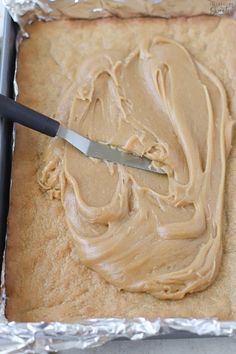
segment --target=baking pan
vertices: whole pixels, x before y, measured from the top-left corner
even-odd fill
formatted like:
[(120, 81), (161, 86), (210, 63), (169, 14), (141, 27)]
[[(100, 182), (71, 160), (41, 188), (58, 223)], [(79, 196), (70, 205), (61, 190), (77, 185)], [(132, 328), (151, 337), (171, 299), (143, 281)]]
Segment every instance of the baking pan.
[[(0, 116), (0, 270), (1, 272), (5, 243), (6, 231), (7, 217), (9, 205), (9, 192), (10, 186), (11, 166), (12, 144), (12, 139), (13, 129), (12, 124), (4, 120)], [(2, 49), (1, 57), (0, 80), (0, 92), (5, 95), (13, 98), (13, 83), (15, 67), (15, 49), (16, 27), (7, 11), (5, 9)]]
[[(118, 329), (116, 335), (111, 335), (105, 327), (111, 326), (111, 319), (100, 319), (96, 320), (81, 321), (75, 324), (45, 323), (28, 324), (26, 323), (0, 323), (0, 348), (4, 333), (4, 342), (13, 342), (13, 337), (26, 342), (31, 340), (33, 352), (39, 352), (40, 349), (53, 350), (61, 349), (60, 344), (67, 342), (67, 348), (83, 348), (100, 345), (108, 340), (115, 339), (122, 339), (125, 337), (132, 339), (146, 339), (145, 335), (141, 335), (143, 331), (145, 319), (137, 319), (137, 327), (136, 332), (128, 335), (129, 320), (122, 320), (114, 319), (113, 326)], [(200, 338), (212, 336), (228, 336), (235, 335), (236, 331), (236, 321), (216, 321), (212, 319), (181, 319), (168, 318), (170, 319), (159, 319), (149, 322), (151, 327), (148, 338), (192, 338), (196, 337)], [(7, 218), (9, 206), (9, 198), (11, 178), (11, 162), (13, 143), (13, 125), (0, 117), (0, 268), (2, 268), (7, 230)], [(15, 49), (17, 26), (12, 20), (7, 11), (5, 11), (4, 22), (4, 30), (0, 74), (0, 92), (10, 97), (14, 98), (14, 91), (13, 87), (15, 68)], [(91, 331), (91, 339), (88, 334), (92, 327), (98, 333), (96, 338)], [(34, 350), (36, 342), (39, 345), (38, 350)], [(28, 344), (20, 347), (29, 349)], [(91, 346), (92, 341), (93, 336), (95, 342)], [(87, 341), (82, 339), (87, 336)], [(122, 329), (122, 324), (126, 329)], [(36, 341), (38, 336), (39, 342)]]
[[(13, 148), (13, 125), (6, 120), (0, 117), (0, 271), (2, 268), (4, 251), (7, 232), (7, 220), (9, 205), (10, 186), (11, 176), (12, 146)], [(14, 97), (14, 89), (13, 84), (14, 80), (16, 52), (15, 47), (17, 29), (17, 25), (12, 20), (8, 12), (5, 9), (4, 18), (3, 40), (0, 72), (0, 93), (12, 98)], [(165, 338), (172, 338), (195, 337), (197, 335), (182, 331), (175, 332), (168, 335), (164, 335)]]

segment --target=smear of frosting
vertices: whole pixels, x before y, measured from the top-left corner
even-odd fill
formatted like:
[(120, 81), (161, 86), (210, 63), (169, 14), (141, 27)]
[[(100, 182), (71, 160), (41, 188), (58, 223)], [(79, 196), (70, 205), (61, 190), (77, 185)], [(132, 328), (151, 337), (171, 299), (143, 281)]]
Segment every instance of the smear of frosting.
[(215, 279), (219, 268), (222, 250), (222, 213), (224, 189), (225, 161), (230, 149), (232, 123), (227, 106), (226, 93), (220, 81), (212, 72), (196, 61), (186, 49), (175, 41), (161, 37), (146, 38), (122, 58), (115, 52), (107, 50), (91, 58), (85, 59), (79, 73), (79, 86), (71, 108), (68, 127), (91, 139), (119, 146), (128, 151), (147, 156), (154, 163), (164, 165), (169, 174), (165, 176), (87, 158), (68, 144), (65, 145), (65, 154), (60, 166), (61, 173), (59, 181), (57, 174), (57, 162), (51, 159), (41, 173), (41, 185), (56, 189), (54, 197), (58, 197), (59, 185), (66, 218), (81, 262), (98, 273), (110, 283), (121, 289), (136, 292), (147, 292), (161, 299), (181, 299), (186, 294), (204, 289)]

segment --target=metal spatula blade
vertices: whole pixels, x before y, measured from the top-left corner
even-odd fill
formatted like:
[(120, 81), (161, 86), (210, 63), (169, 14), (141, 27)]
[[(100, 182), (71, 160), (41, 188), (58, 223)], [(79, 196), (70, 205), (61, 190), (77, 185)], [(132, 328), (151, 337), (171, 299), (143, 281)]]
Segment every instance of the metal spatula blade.
[(60, 125), (57, 121), (20, 104), (5, 96), (0, 94), (0, 113), (4, 118), (23, 125), (27, 127), (52, 137), (59, 136), (71, 144), (87, 156), (120, 164), (154, 173), (165, 174), (166, 172), (160, 168), (156, 168), (152, 165), (152, 161), (144, 157), (140, 157), (133, 154), (124, 152), (112, 146), (96, 142), (84, 137), (77, 133)]
[(56, 135), (64, 139), (82, 152), (87, 156), (111, 162), (120, 164), (134, 168), (140, 169), (161, 174), (166, 174), (161, 168), (154, 168), (151, 161), (144, 157), (140, 157), (133, 154), (124, 152), (117, 149), (109, 145), (104, 144), (92, 141), (69, 129), (60, 126)]

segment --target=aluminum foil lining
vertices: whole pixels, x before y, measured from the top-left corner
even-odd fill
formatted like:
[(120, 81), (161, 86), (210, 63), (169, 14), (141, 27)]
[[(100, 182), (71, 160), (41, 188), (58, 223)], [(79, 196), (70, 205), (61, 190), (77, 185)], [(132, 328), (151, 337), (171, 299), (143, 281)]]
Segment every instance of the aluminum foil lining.
[[(3, 261), (2, 282), (2, 300), (0, 304), (0, 353), (39, 353), (70, 349), (74, 348), (81, 349), (97, 347), (109, 341), (121, 338), (136, 340), (152, 337), (161, 338), (168, 338), (196, 336), (236, 336), (236, 321), (220, 321), (210, 318), (195, 319), (191, 318), (158, 318), (154, 320), (150, 320), (143, 318), (129, 319), (106, 318), (82, 320), (76, 323), (49, 322), (31, 323), (8, 322), (4, 315), (6, 297), (4, 282), (5, 273)], [(139, 0), (135, 1), (129, 0), (40, 0), (3, 0), (4, 4), (9, 11), (13, 19), (23, 28), (27, 24), (37, 20), (52, 20), (66, 18), (86, 18), (90, 19), (115, 15), (121, 17), (146, 16), (155, 16), (168, 17), (184, 15), (197, 15), (201, 14), (216, 15), (234, 14), (236, 7), (236, 1), (224, 1), (192, 0), (190, 9), (188, 0)], [(17, 49), (25, 33), (21, 31), (17, 37)], [(15, 95), (19, 94), (16, 80), (14, 80)], [(178, 10), (175, 4), (179, 3)]]
[(54, 322), (55, 323), (21, 323), (9, 322), (8, 324), (0, 323), (0, 351), (6, 353), (27, 353), (38, 353), (71, 349), (71, 348), (82, 349), (96, 347), (114, 339), (125, 338), (132, 340), (138, 340), (150, 337), (158, 336), (160, 338), (167, 335), (174, 335), (180, 331), (184, 331), (201, 336), (236, 336), (236, 322), (225, 321), (225, 322), (212, 319), (201, 319), (173, 318), (157, 319), (153, 321), (149, 321), (142, 318), (130, 320), (109, 318), (111, 319), (103, 319), (85, 320), (78, 323), (71, 324)]
[(128, 17), (141, 16), (157, 16), (166, 18), (180, 16), (191, 16), (204, 14), (220, 16), (225, 15), (234, 15), (236, 8), (236, 0), (225, 0), (221, 1), (215, 0), (177, 0), (101, 0), (3, 0), (3, 3), (10, 13), (15, 22), (19, 23), (22, 28), (26, 24), (38, 19), (43, 20), (50, 20), (66, 18), (76, 18), (91, 19), (110, 16)]

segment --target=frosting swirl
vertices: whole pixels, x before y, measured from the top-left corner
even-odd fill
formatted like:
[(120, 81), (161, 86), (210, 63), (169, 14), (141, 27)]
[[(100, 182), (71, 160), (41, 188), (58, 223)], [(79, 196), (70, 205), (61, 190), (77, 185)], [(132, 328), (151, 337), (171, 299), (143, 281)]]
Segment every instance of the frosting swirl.
[[(222, 212), (224, 189), (225, 161), (230, 149), (232, 121), (228, 111), (226, 94), (223, 86), (217, 76), (194, 59), (183, 46), (172, 40), (158, 36), (152, 39), (144, 37), (122, 57), (119, 53), (107, 49), (92, 58), (86, 58), (80, 68), (78, 77), (79, 87), (72, 103), (68, 127), (91, 139), (119, 146), (128, 151), (147, 156), (155, 164), (164, 166), (168, 175), (163, 176), (85, 157), (66, 143), (64, 158), (60, 165), (62, 171), (60, 181), (61, 197), (70, 230), (81, 261), (118, 288), (136, 292), (147, 292), (161, 299), (180, 299), (186, 294), (204, 289), (212, 282), (217, 274), (221, 257)], [(42, 174), (47, 187), (55, 180), (58, 191), (58, 181), (49, 171), (51, 166), (47, 165)]]

